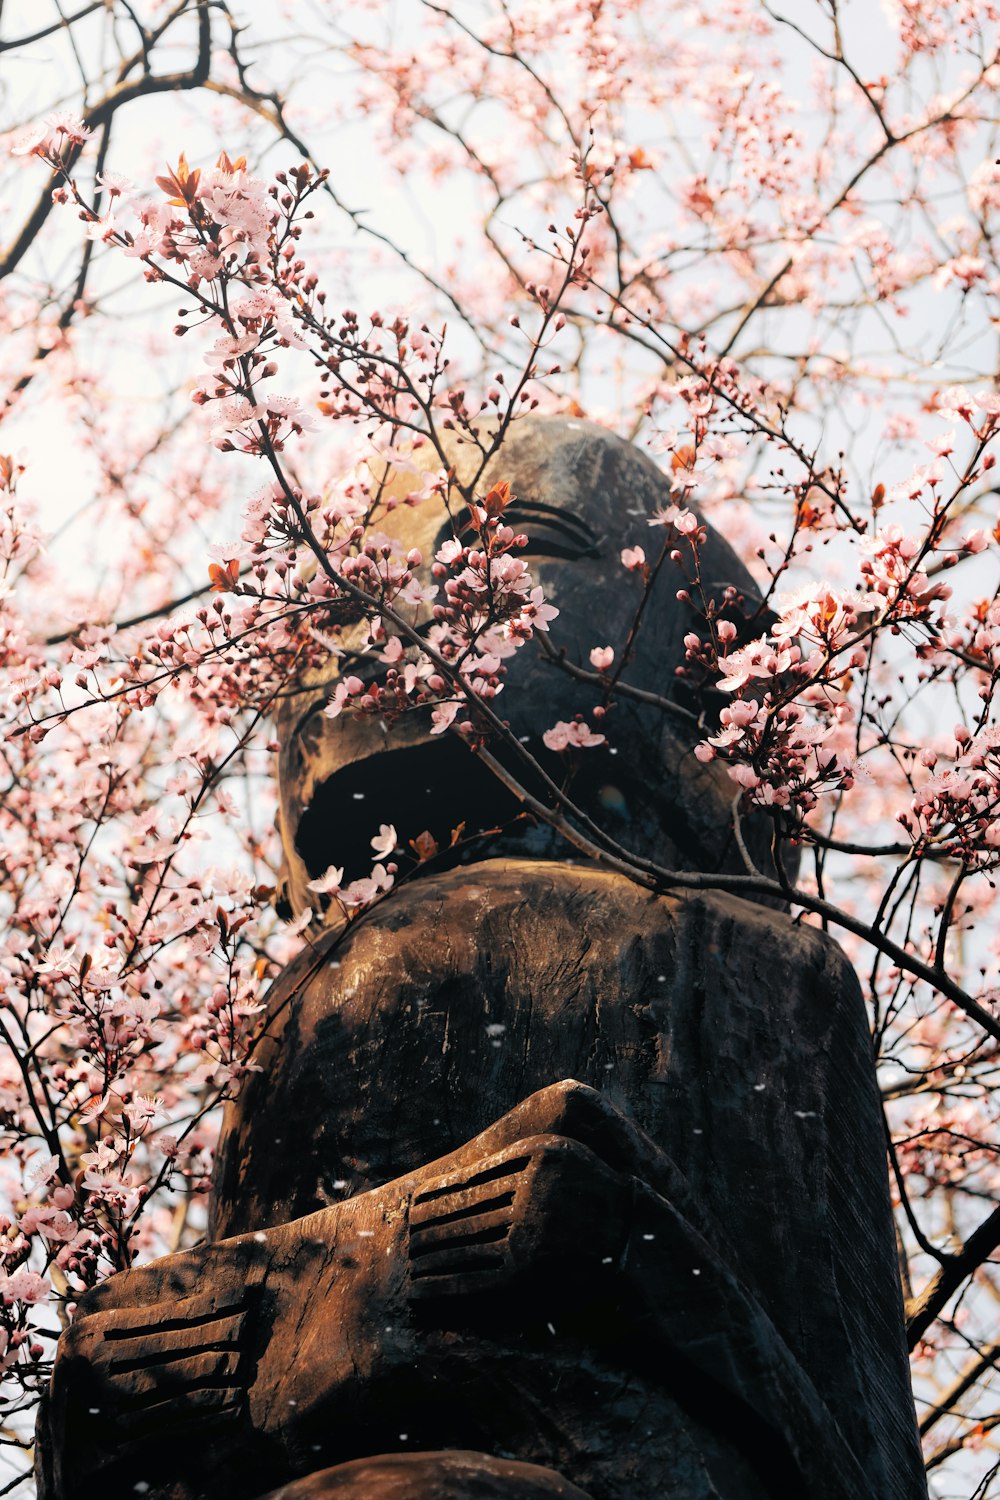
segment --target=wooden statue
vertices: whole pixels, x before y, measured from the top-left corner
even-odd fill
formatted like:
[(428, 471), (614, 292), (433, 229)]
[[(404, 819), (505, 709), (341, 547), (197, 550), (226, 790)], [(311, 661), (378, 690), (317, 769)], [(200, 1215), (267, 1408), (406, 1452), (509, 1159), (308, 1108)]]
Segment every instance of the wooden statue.
[[(272, 988), (262, 1066), (226, 1114), (205, 1246), (115, 1277), (84, 1297), (62, 1346), (38, 1433), (42, 1500), (145, 1495), (152, 1500), (555, 1500), (916, 1500), (926, 1495), (909, 1386), (881, 1118), (864, 1007), (854, 974), (834, 942), (773, 909), (720, 895), (654, 894), (579, 858), (547, 828), (504, 818), (496, 783), (467, 750), (414, 716), (391, 725), (322, 716), (327, 684), (309, 682), (283, 712), (280, 773), (287, 901), (296, 911), (313, 899), (307, 885), (332, 862), (365, 874), (373, 822), (393, 820), (402, 839), (463, 821), (475, 838), (352, 923), (315, 938)], [(587, 423), (528, 419), (516, 426), (486, 481), (509, 479), (570, 662), (626, 633), (639, 599), (616, 560), (666, 498), (666, 480), (636, 451)], [(732, 783), (690, 755), (698, 730), (650, 703), (623, 702), (609, 748), (591, 749), (572, 795), (596, 812), (612, 786), (621, 843), (676, 868), (742, 868), (731, 828)], [(513, 659), (503, 711), (539, 757), (543, 730), (581, 706), (581, 687), (527, 647)], [(627, 680), (669, 696), (693, 617), (671, 581), (650, 596)], [(752, 583), (731, 551), (712, 535), (701, 556), (706, 587), (735, 610), (752, 613)], [(442, 519), (423, 507), (407, 516), (408, 541), (430, 555)], [(766, 829), (749, 819), (743, 843), (763, 869), (770, 857)]]

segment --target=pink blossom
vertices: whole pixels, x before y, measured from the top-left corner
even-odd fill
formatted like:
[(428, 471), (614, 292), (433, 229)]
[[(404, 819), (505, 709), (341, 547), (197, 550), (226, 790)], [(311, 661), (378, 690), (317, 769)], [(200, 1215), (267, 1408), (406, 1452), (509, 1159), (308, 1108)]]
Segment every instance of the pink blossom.
[(97, 174), (97, 182), (112, 200), (119, 197), (127, 198), (131, 197), (135, 190), (133, 182), (129, 178), (118, 172), (105, 170)]
[(543, 589), (539, 586), (532, 588), (525, 603), (513, 623), (515, 627), (522, 629), (533, 627), (547, 633), (549, 622), (558, 616), (560, 610), (544, 600)]
[(124, 1106), (123, 1111), (133, 1130), (138, 1133), (142, 1132), (162, 1109), (162, 1101), (153, 1096), (139, 1095), (132, 1099)]
[(560, 751), (572, 748), (587, 748), (596, 746), (606, 742), (604, 735), (595, 733), (580, 719), (569, 722), (559, 721), (543, 734), (543, 742), (549, 750)]
[(338, 891), (338, 898), (344, 908), (350, 910), (367, 906), (379, 895), (391, 889), (394, 883), (394, 878), (380, 862), (374, 866), (370, 877), (355, 880), (345, 889)]
[(764, 640), (759, 640), (735, 651), (719, 661), (719, 669), (725, 680), (718, 684), (722, 692), (736, 692), (754, 679), (766, 680), (787, 671), (792, 662), (794, 649), (775, 650)]
[(308, 889), (312, 890), (318, 894), (334, 894), (339, 891), (343, 880), (344, 872), (343, 867), (330, 866), (323, 875), (312, 881), (308, 882)]
[[(699, 518), (693, 513), (674, 504), (664, 508), (659, 509), (647, 523), (651, 526), (660, 526), (672, 527), (681, 535), (692, 536), (700, 530)], [(676, 483), (680, 476), (676, 472), (672, 479)]]
[(39, 1234), (46, 1240), (57, 1243), (64, 1243), (73, 1239), (76, 1232), (76, 1226), (69, 1213), (54, 1207), (38, 1207), (29, 1208), (20, 1218), (19, 1227), (25, 1235)]
[(371, 839), (371, 846), (377, 859), (381, 859), (391, 855), (397, 844), (397, 834), (394, 825), (381, 824), (378, 834)]
[(962, 539), (961, 546), (962, 550), (974, 554), (984, 552), (990, 546), (990, 539), (984, 530), (976, 529), (969, 533)]
[(987, 269), (986, 264), (982, 257), (969, 255), (960, 255), (944, 263), (935, 274), (935, 285), (938, 290), (944, 289), (953, 280), (960, 282), (967, 291), (975, 282), (985, 278)]
[(93, 130), (85, 125), (80, 119), (67, 111), (57, 111), (46, 116), (44, 122), (27, 127), (16, 135), (9, 149), (12, 156), (53, 156), (59, 154), (65, 143), (83, 145), (93, 134)]
[(39, 1304), (49, 1296), (50, 1284), (46, 1278), (22, 1265), (10, 1275), (0, 1268), (0, 1293), (5, 1304), (10, 1305), (16, 1302), (26, 1305)]
[(431, 734), (437, 735), (442, 733), (452, 724), (458, 713), (459, 705), (458, 700), (435, 705), (432, 711), (432, 725)]

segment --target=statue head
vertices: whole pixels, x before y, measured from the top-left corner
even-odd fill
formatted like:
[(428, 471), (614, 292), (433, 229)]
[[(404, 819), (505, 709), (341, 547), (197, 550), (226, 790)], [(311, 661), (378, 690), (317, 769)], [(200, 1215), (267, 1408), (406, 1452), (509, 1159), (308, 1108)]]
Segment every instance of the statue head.
[[(632, 648), (622, 681), (672, 702), (672, 709), (615, 694), (615, 707), (598, 723), (589, 712), (605, 698), (602, 686), (569, 675), (529, 640), (508, 662), (504, 690), (492, 705), (522, 743), (560, 785), (569, 777), (568, 794), (634, 852), (677, 868), (742, 869), (731, 831), (732, 784), (721, 765), (702, 765), (691, 752), (705, 731), (698, 724), (699, 705), (677, 674), (685, 659), (684, 637), (701, 623), (705, 600), (677, 599), (687, 579), (668, 558), (645, 601), (642, 578), (622, 567), (621, 549), (640, 545), (654, 563), (664, 536), (648, 522), (671, 502), (669, 481), (647, 457), (603, 428), (577, 420), (529, 417), (516, 422), (475, 488), (479, 496), (504, 479), (516, 498), (503, 518), (529, 539), (522, 555), (558, 613), (548, 639), (568, 663), (591, 672), (590, 649), (611, 644), (620, 655), (631, 635)], [(345, 881), (371, 871), (370, 841), (382, 822), (394, 824), (402, 845), (427, 829), (446, 850), (452, 829), (465, 824), (459, 850), (432, 863), (501, 855), (555, 859), (572, 857), (572, 849), (548, 827), (522, 815), (519, 803), (455, 734), (433, 735), (429, 709), (419, 709), (387, 723), (372, 715), (323, 713), (340, 668), (336, 662), (328, 673), (316, 674), (285, 702), (279, 720), (280, 830), (284, 848), (283, 897), (293, 913), (315, 903), (306, 886), (332, 864), (345, 867)], [(754, 618), (761, 602), (753, 581), (730, 547), (709, 528), (698, 554), (702, 592), (738, 624)], [(443, 504), (434, 496), (414, 508), (398, 507), (384, 524), (406, 547), (420, 548), (427, 576), (436, 550), (455, 533)], [(572, 766), (542, 744), (545, 730), (582, 712), (608, 742), (574, 754)], [(473, 479), (478, 453), (473, 444), (453, 440), (449, 455), (460, 483)], [(769, 828), (750, 819), (745, 835), (766, 867)], [(413, 473), (389, 479), (384, 498), (400, 497), (413, 487)], [(414, 461), (429, 470), (440, 468), (440, 457), (429, 446), (414, 453)], [(519, 778), (526, 774), (510, 751), (490, 746)], [(364, 669), (350, 662), (341, 669), (365, 677)]]

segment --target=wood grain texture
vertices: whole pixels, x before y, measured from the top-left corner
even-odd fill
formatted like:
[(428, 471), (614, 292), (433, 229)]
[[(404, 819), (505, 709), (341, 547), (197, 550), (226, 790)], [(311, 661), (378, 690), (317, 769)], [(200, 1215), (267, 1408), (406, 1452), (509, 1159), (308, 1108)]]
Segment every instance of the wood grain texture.
[(581, 1491), (560, 1476), (532, 1465), (461, 1451), (446, 1451), (434, 1453), (382, 1455), (327, 1469), (274, 1491), (263, 1500), (425, 1500), (429, 1494), (440, 1500), (589, 1500)]

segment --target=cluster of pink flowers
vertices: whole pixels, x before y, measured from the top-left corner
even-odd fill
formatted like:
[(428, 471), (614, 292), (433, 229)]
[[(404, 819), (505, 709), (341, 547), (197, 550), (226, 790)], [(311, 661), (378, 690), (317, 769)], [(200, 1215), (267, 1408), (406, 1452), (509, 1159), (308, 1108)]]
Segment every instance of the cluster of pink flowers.
[(952, 589), (946, 584), (931, 584), (919, 563), (922, 552), (926, 550), (926, 544), (915, 537), (905, 535), (901, 526), (893, 525), (877, 532), (870, 541), (863, 541), (862, 546), (869, 554), (860, 564), (861, 585), (871, 593), (882, 616), (891, 612), (897, 619), (926, 619), (935, 602), (949, 600)]
[[(451, 539), (438, 548), (431, 571), (436, 583), (425, 587), (415, 575), (423, 560), (416, 548), (407, 553), (406, 561), (393, 567), (393, 547), (387, 539), (377, 542), (382, 561), (381, 573), (370, 556), (365, 570), (350, 559), (340, 564), (340, 575), (360, 582), (367, 572), (366, 591), (384, 604), (431, 605), (431, 621), (424, 635), (434, 656), (376, 624), (372, 640), (382, 646), (377, 659), (388, 666), (383, 676), (368, 683), (353, 673), (339, 679), (326, 711), (333, 718), (347, 707), (362, 713), (394, 714), (430, 703), (435, 735), (450, 728), (468, 702), (442, 672), (449, 668), (476, 698), (489, 701), (503, 691), (504, 662), (538, 630), (545, 631), (558, 611), (544, 599), (524, 560), (514, 555), (527, 539), (502, 522), (503, 511), (513, 498), (507, 484), (499, 484), (470, 509), (470, 527), (477, 532), (478, 546)], [(466, 734), (474, 733), (472, 718), (464, 717), (457, 726)], [(391, 574), (391, 589), (386, 589), (387, 571)]]
[(897, 819), (918, 847), (933, 847), (937, 852), (957, 860), (966, 868), (995, 869), (1000, 863), (1000, 728), (993, 723), (974, 736), (964, 723), (955, 726), (952, 764), (938, 770), (939, 757), (934, 750), (923, 750), (920, 760), (932, 773), (916, 787), (909, 810), (899, 812)]
[(850, 673), (866, 666), (871, 632), (887, 620), (927, 620), (932, 603), (945, 599), (951, 591), (942, 586), (929, 587), (924, 572), (912, 565), (916, 552), (896, 527), (890, 536), (879, 535), (871, 547), (874, 560), (863, 559), (859, 569), (867, 589), (853, 594), (822, 583), (806, 586), (781, 600), (781, 615), (768, 634), (739, 647), (737, 626), (725, 619), (713, 623), (708, 639), (693, 633), (686, 640), (689, 661), (716, 674), (719, 689), (735, 700), (720, 711), (720, 729), (697, 745), (695, 753), (704, 764), (719, 756), (727, 761), (731, 778), (746, 791), (750, 803), (785, 809), (797, 823), (814, 810), (820, 793), (853, 788), (858, 762)]
[(559, 721), (543, 734), (543, 741), (547, 748), (554, 751), (563, 751), (578, 748), (590, 748), (606, 743), (606, 736), (590, 729), (581, 716), (571, 721)]
[[(308, 883), (308, 888), (320, 897), (337, 903), (343, 915), (348, 919), (365, 909), (393, 888), (399, 866), (390, 858), (397, 849), (397, 832), (392, 824), (381, 824), (378, 834), (371, 839), (373, 866), (371, 875), (353, 880), (345, 887), (343, 883), (344, 871), (342, 867), (329, 866), (323, 875)], [(298, 921), (311, 920), (312, 914), (310, 910)]]
[(95, 132), (69, 111), (58, 111), (47, 115), (42, 121), (27, 127), (16, 134), (9, 147), (10, 153), (16, 157), (61, 158), (66, 146), (83, 146)]

